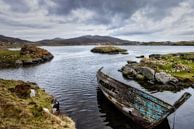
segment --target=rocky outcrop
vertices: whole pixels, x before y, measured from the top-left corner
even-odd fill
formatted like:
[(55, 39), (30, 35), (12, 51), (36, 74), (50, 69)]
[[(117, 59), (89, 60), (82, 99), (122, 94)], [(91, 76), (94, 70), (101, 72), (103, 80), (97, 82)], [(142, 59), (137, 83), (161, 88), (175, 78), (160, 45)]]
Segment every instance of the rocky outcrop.
[(128, 54), (127, 50), (125, 49), (124, 49), (117, 47), (109, 45), (105, 46), (101, 46), (93, 47), (95, 48), (91, 49), (91, 52), (95, 53), (108, 54), (120, 54), (118, 53), (124, 54)]
[(0, 52), (0, 68), (21, 67), (19, 66), (31, 65), (43, 63), (51, 60), (52, 58), (53, 60), (53, 55), (45, 49), (39, 48), (33, 45), (25, 45), (20, 49), (22, 50), (17, 50), (1, 49)]
[(21, 55), (30, 57), (29, 59), (21, 60), (23, 61), (23, 65), (39, 64), (42, 63), (49, 61), (52, 59), (53, 59), (53, 55), (51, 53), (44, 49), (36, 47), (37, 46), (31, 45), (24, 45), (21, 49), (20, 53)]
[(181, 89), (180, 85), (182, 85), (177, 78), (165, 72), (157, 72), (153, 69), (147, 66), (142, 66), (138, 63), (133, 61), (129, 61), (127, 62), (129, 63), (122, 67), (121, 71), (123, 75), (124, 76), (129, 79), (133, 79), (140, 83), (143, 86), (148, 89), (155, 90), (179, 90)]

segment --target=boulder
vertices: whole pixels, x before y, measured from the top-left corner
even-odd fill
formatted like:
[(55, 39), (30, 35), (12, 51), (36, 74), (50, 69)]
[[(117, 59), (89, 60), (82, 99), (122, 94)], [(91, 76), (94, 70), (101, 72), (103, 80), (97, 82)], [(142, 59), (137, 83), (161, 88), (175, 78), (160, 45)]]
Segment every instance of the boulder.
[(136, 74), (135, 77), (137, 80), (144, 80), (144, 76), (140, 74)]
[(136, 76), (137, 72), (131, 67), (127, 65), (122, 68), (122, 73), (125, 75)]
[(140, 69), (139, 67), (139, 71), (138, 69), (139, 73), (141, 73), (146, 79), (151, 80), (155, 80), (155, 76), (154, 78), (155, 74), (155, 70), (154, 70), (149, 67), (141, 67)]
[(155, 75), (155, 79), (159, 82), (165, 84), (166, 84), (170, 82), (177, 83), (178, 81), (178, 79), (177, 79), (169, 74), (168, 74), (164, 72), (159, 72), (161, 73), (156, 73)]

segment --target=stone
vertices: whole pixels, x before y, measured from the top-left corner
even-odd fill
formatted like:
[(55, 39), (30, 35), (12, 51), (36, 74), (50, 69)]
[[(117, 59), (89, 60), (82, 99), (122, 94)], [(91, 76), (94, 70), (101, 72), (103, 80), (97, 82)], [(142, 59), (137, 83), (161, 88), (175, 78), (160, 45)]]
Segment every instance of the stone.
[(140, 74), (136, 74), (135, 78), (139, 80), (144, 80), (144, 76)]
[(139, 55), (141, 56), (136, 56), (136, 58), (144, 58), (146, 56), (143, 55)]
[(21, 60), (16, 60), (15, 62), (16, 66), (20, 66), (24, 64), (23, 63)]
[(135, 61), (128, 60), (127, 63), (130, 64), (137, 64), (137, 62)]
[(30, 97), (35, 97), (36, 95), (36, 91), (34, 89), (30, 89)]
[(123, 70), (123, 74), (126, 75), (128, 75), (135, 76), (137, 73), (133, 68), (126, 65), (127, 66), (124, 66), (122, 70)]
[(177, 79), (169, 74), (168, 74), (164, 72), (159, 72), (161, 73), (156, 73), (155, 75), (155, 79), (159, 82), (165, 84), (166, 84), (170, 82), (177, 83), (178, 81), (178, 79)]
[(154, 70), (149, 67), (143, 67), (139, 68), (139, 72), (147, 79), (150, 80), (155, 80), (155, 76), (154, 78), (155, 74), (155, 70)]

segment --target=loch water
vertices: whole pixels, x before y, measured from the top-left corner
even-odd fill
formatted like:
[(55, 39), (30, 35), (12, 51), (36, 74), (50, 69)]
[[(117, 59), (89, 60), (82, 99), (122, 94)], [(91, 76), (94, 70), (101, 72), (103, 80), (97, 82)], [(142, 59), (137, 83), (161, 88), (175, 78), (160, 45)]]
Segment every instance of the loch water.
[[(97, 87), (96, 76), (96, 72), (99, 68), (103, 66), (105, 72), (113, 77), (118, 79), (133, 86), (141, 89), (145, 91), (139, 84), (133, 81), (129, 81), (124, 79), (118, 69), (125, 65), (127, 60), (131, 60), (140, 61), (135, 57), (138, 56), (143, 55), (147, 56), (151, 54), (160, 54), (182, 52), (189, 52), (194, 51), (194, 46), (119, 46), (126, 49), (127, 49), (129, 53), (128, 55), (121, 55), (123, 54), (113, 55), (99, 54), (91, 53), (90, 50), (95, 46), (66, 46), (62, 47), (42, 47), (54, 54), (54, 59), (51, 61), (40, 65), (21, 68), (15, 69), (6, 69), (0, 70), (0, 78), (7, 79), (23, 80), (27, 81), (36, 82), (40, 87), (45, 89), (48, 93), (52, 95), (59, 100), (61, 112), (65, 113), (73, 119), (76, 123), (77, 129), (136, 129), (141, 128), (133, 122), (122, 114), (105, 98), (101, 92)], [(171, 115), (158, 127), (155, 129), (172, 129), (173, 123), (175, 123), (174, 129), (194, 129), (194, 89), (188, 88), (177, 93), (167, 92), (162, 92), (152, 94), (164, 100), (172, 104), (186, 91), (192, 94), (192, 97), (178, 109), (175, 113)]]

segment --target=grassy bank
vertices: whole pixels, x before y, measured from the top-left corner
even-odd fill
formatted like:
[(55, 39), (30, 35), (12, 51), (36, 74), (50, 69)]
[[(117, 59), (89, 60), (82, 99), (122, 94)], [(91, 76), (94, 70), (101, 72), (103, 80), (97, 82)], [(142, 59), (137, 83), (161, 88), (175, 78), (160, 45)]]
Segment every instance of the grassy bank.
[(29, 45), (25, 45), (20, 49), (22, 50), (16, 50), (0, 49), (0, 68), (16, 67), (25, 65), (36, 64), (42, 63), (51, 60), (53, 57), (53, 55), (46, 50), (39, 48), (35, 46)]
[(14, 67), (18, 64), (16, 64), (18, 60), (19, 61), (32, 60), (32, 57), (28, 55), (22, 55), (21, 56), (20, 51), (16, 50), (17, 51), (7, 50), (0, 50), (0, 67), (3, 68), (10, 67)]
[[(22, 81), (4, 80), (0, 79), (0, 128), (3, 129), (74, 129), (75, 127), (74, 123), (71, 119), (66, 116), (57, 117), (57, 119), (60, 119), (63, 123), (63, 124), (43, 111), (43, 108), (46, 108), (51, 111), (51, 105), (53, 98), (49, 95), (42, 89), (39, 88), (36, 84)], [(36, 94), (32, 97), (29, 96), (29, 92), (30, 93), (29, 89), (34, 89)]]
[(153, 56), (155, 55), (151, 55), (149, 59), (145, 58), (140, 62), (140, 65), (145, 66), (151, 67), (152, 68), (157, 71), (163, 71), (179, 78), (186, 78), (191, 80), (194, 81), (194, 53), (190, 52), (191, 53), (179, 53), (173, 54), (159, 55)]

